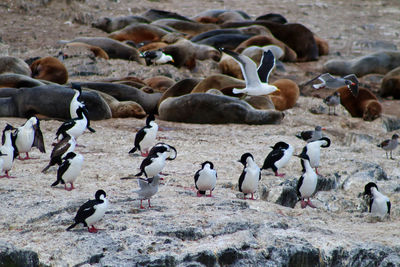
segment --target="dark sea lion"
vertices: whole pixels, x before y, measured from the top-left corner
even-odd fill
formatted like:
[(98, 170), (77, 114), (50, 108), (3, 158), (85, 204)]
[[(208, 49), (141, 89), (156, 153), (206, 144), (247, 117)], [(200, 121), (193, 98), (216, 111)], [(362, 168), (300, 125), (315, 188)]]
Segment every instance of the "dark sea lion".
[(167, 11), (155, 9), (150, 9), (141, 14), (141, 16), (151, 21), (153, 21), (166, 18), (170, 18), (182, 20), (187, 21), (192, 21), (192, 20), (186, 17), (174, 12)]
[(176, 83), (174, 80), (168, 77), (159, 75), (160, 76), (155, 76), (144, 80), (145, 84), (150, 87), (160, 92), (165, 92), (165, 91)]
[(179, 20), (177, 19), (161, 19), (155, 21), (151, 23), (151, 25), (164, 26), (170, 27), (179, 32), (186, 34), (190, 36), (194, 36), (196, 35), (207, 31), (214, 30), (218, 28), (219, 27), (213, 24), (204, 24), (196, 22)]
[(236, 78), (221, 74), (216, 74), (207, 77), (201, 81), (195, 86), (191, 92), (192, 93), (199, 93), (206, 92), (210, 89), (216, 89), (220, 90), (227, 87), (244, 88), (245, 86), (245, 81), (237, 79)]
[(83, 87), (85, 87), (106, 93), (114, 97), (119, 101), (133, 101), (137, 103), (142, 106), (147, 113), (152, 113), (150, 112), (156, 113), (157, 109), (157, 104), (162, 95), (161, 93), (148, 94), (136, 88), (127, 85), (111, 83), (97, 82), (75, 82)]
[[(9, 97), (2, 95), (0, 99), (0, 117), (21, 117), (26, 118), (38, 114), (51, 118), (70, 119), (70, 102), (74, 95), (74, 91), (64, 86), (58, 85), (45, 85), (29, 88), (21, 88), (11, 92)], [(111, 111), (107, 103), (101, 98), (97, 92), (82, 92), (81, 97), (89, 111), (89, 118), (92, 120), (99, 120), (111, 118)]]
[(7, 73), (12, 73), (24, 75), (29, 76), (31, 75), (31, 71), (28, 64), (21, 59), (17, 58), (18, 57), (7, 56), (4, 56), (0, 57), (0, 74)]
[(286, 18), (283, 15), (275, 13), (269, 13), (262, 15), (258, 16), (255, 20), (263, 20), (277, 23), (284, 24), (288, 22)]
[(170, 97), (161, 102), (159, 108), (159, 118), (163, 120), (179, 122), (192, 123), (218, 124), (227, 123), (258, 124), (279, 124), (282, 120), (284, 116), (283, 112), (272, 110), (256, 110), (247, 103), (243, 101), (233, 97), (202, 93), (194, 93), (175, 97)]
[(275, 107), (275, 109), (281, 111), (292, 108), (296, 103), (299, 97), (300, 93), (300, 92), (299, 88), (297, 84), (291, 80), (287, 79), (279, 79), (272, 83), (272, 85), (275, 85), (280, 90), (274, 92), (269, 95)]
[(159, 100), (158, 105), (167, 98), (170, 97), (175, 97), (191, 93), (193, 89), (200, 81), (199, 79), (189, 78), (188, 79), (184, 79), (176, 83), (166, 90), (162, 96)]
[(112, 18), (105, 17), (101, 18), (96, 21), (92, 23), (92, 27), (94, 27), (102, 30), (108, 33), (110, 33), (121, 29), (132, 23), (149, 23), (151, 22), (147, 19), (143, 17), (134, 15), (129, 15), (127, 16), (120, 16)]
[(370, 91), (368, 89), (359, 87), (358, 90), (358, 94), (355, 98), (347, 86), (343, 86), (336, 91), (340, 93), (340, 101), (342, 106), (349, 112), (352, 117), (360, 117), (364, 119), (362, 120), (368, 121), (372, 121), (381, 116), (382, 112), (382, 106), (379, 102), (376, 96)]
[(383, 97), (392, 97), (395, 99), (400, 99), (400, 67), (397, 67), (389, 72), (383, 77), (381, 85), (380, 94)]
[(252, 37), (254, 35), (246, 34), (220, 34), (218, 35), (209, 37), (201, 40), (196, 43), (201, 44), (208, 45), (212, 46), (217, 49), (224, 48), (224, 49), (233, 50), (240, 44), (244, 41)]
[(378, 74), (385, 74), (390, 71), (400, 66), (400, 52), (396, 51), (382, 51), (359, 57), (349, 60), (337, 60), (333, 59), (325, 63), (323, 67), (325, 71), (333, 75), (339, 75), (344, 76), (353, 73), (358, 77), (373, 73)]
[(61, 84), (65, 84), (68, 80), (68, 72), (64, 64), (58, 59), (54, 57), (48, 56), (49, 57), (44, 57), (37, 60), (33, 62), (30, 66), (32, 73), (32, 78), (50, 81), (56, 83)]
[(260, 110), (275, 110), (275, 107), (269, 96), (248, 96), (243, 99), (243, 100), (249, 104), (254, 108)]
[(11, 73), (7, 73), (5, 74), (0, 74), (0, 88), (5, 87), (15, 88), (26, 87), (33, 87), (42, 85), (46, 85), (44, 83), (38, 80), (25, 75)]
[(132, 40), (135, 43), (139, 43), (148, 41), (149, 42), (153, 42), (160, 41), (164, 35), (168, 34), (169, 32), (163, 29), (156, 25), (139, 23), (141, 24), (132, 24), (127, 26), (120, 30), (110, 33), (107, 37), (120, 41)]
[(318, 47), (314, 38), (314, 35), (308, 28), (301, 24), (297, 23), (291, 23), (283, 24), (277, 23), (261, 20), (254, 21), (248, 20), (250, 21), (231, 22), (220, 25), (221, 28), (234, 28), (247, 26), (254, 25), (261, 25), (269, 29), (272, 34), (278, 39), (283, 42), (296, 52), (298, 62), (313, 61), (318, 59)]
[(144, 59), (140, 57), (140, 54), (136, 48), (130, 46), (116, 40), (110, 38), (104, 37), (79, 37), (69, 41), (63, 40), (59, 41), (60, 43), (65, 44), (76, 42), (80, 42), (99, 47), (105, 51), (108, 55), (110, 59), (122, 59), (135, 61), (141, 64), (145, 64)]
[(207, 38), (221, 34), (241, 34), (242, 32), (238, 29), (214, 29), (216, 30), (212, 30), (201, 33), (194, 36), (190, 39), (190, 41), (195, 42), (197, 42)]

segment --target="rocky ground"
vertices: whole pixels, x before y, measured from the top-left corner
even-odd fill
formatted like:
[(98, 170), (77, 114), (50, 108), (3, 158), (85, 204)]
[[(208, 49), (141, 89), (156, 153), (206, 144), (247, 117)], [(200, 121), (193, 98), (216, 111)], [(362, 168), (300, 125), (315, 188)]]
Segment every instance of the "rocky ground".
[[(40, 171), (48, 162), (54, 134), (61, 122), (53, 120), (42, 121), (41, 126), (45, 138), (47, 153), (43, 154), (36, 150), (31, 154), (39, 159), (21, 162), (17, 160), (11, 172), (16, 179), (0, 179), (0, 265), (8, 266), (13, 260), (21, 265), (78, 266), (93, 264), (100, 266), (227, 266), (400, 266), (400, 232), (398, 231), (400, 192), (399, 151), (394, 152), (395, 160), (386, 160), (385, 153), (375, 145), (392, 135), (398, 127), (398, 101), (381, 100), (387, 108), (383, 117), (370, 123), (352, 117), (340, 106), (337, 116), (310, 113), (308, 109), (323, 106), (321, 98), (301, 96), (296, 107), (285, 112), (285, 118), (280, 125), (251, 126), (247, 125), (198, 125), (156, 121), (162, 130), (158, 135), (160, 140), (176, 147), (178, 151), (177, 159), (167, 163), (165, 181), (152, 201), (153, 209), (140, 210), (137, 196), (131, 192), (138, 187), (134, 180), (120, 181), (120, 177), (137, 173), (142, 158), (129, 156), (128, 152), (133, 145), (135, 133), (145, 122), (137, 119), (115, 119), (91, 122), (97, 133), (87, 133), (79, 138), (79, 143), (86, 146), (76, 148), (85, 158), (84, 167), (73, 191), (50, 187), (56, 176), (56, 168), (44, 175)], [(291, 21), (302, 23), (327, 40), (331, 47), (330, 55), (322, 58), (317, 62), (286, 64), (286, 71), (274, 73), (273, 78), (290, 78), (300, 83), (316, 74), (326, 60), (339, 57), (352, 57), (368, 53), (379, 46), (388, 44), (399, 45), (398, 28), (399, 3), (395, 1), (287, 1), (244, 1), (127, 1), (7, 1), (0, 3), (0, 14), (3, 19), (0, 23), (0, 53), (24, 58), (57, 54), (60, 47), (55, 43), (61, 39), (70, 39), (76, 36), (106, 36), (89, 25), (96, 17), (140, 13), (149, 8), (166, 9), (190, 16), (206, 9), (219, 8), (241, 9), (254, 16), (270, 12), (281, 13)], [(283, 178), (275, 177), (271, 171), (263, 171), (262, 181), (255, 201), (241, 200), (236, 186), (242, 167), (237, 161), (244, 152), (252, 152), (258, 165), (262, 164), (272, 145), (281, 140), (293, 145), (297, 154), (305, 144), (294, 136), (298, 131), (311, 129), (320, 124), (328, 129), (324, 133), (332, 139), (332, 146), (322, 150), (319, 191), (314, 198), (317, 209), (301, 209), (298, 203), (293, 209), (282, 205), (282, 196), (290, 195), (292, 186), (302, 173), (298, 158), (293, 158), (282, 171), (287, 175)], [(214, 62), (202, 62), (194, 73), (163, 66), (152, 69), (119, 59), (96, 64), (97, 76), (81, 76), (82, 68), (89, 68), (85, 62), (66, 61), (71, 81), (136, 75), (143, 78), (165, 73), (177, 80), (187, 77), (204, 77), (217, 70)], [(70, 225), (78, 207), (95, 193), (100, 187), (106, 191), (111, 204), (106, 215), (97, 226), (105, 230), (90, 235), (81, 225), (69, 233), (64, 230)], [(365, 202), (361, 196), (365, 183), (375, 181), (379, 187), (392, 200), (392, 213), (389, 220), (378, 221), (367, 215)], [(212, 160), (218, 173), (218, 181), (213, 198), (197, 198), (192, 190), (194, 174), (204, 160)], [(361, 80), (376, 92), (382, 76), (370, 75)], [(7, 122), (16, 126), (24, 123), (24, 118), (0, 118), (0, 126)]]

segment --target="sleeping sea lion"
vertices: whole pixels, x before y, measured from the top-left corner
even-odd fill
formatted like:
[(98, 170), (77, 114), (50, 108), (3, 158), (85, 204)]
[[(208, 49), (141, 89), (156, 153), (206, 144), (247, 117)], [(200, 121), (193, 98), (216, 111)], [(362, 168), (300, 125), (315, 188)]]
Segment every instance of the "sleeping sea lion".
[(68, 72), (64, 64), (58, 59), (54, 57), (48, 56), (35, 60), (30, 66), (32, 73), (32, 78), (50, 81), (56, 83), (61, 84), (65, 84), (68, 80)]
[(31, 71), (28, 64), (21, 59), (16, 57), (8, 56), (1, 56), (0, 59), (0, 74), (7, 73), (11, 73), (20, 74), (22, 75), (31, 76)]

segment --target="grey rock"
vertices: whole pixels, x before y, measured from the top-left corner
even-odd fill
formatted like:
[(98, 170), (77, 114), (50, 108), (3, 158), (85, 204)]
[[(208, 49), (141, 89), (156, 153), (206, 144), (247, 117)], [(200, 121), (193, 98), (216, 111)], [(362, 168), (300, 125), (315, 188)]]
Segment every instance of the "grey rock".
[(27, 250), (21, 250), (16, 248), (12, 245), (8, 243), (0, 241), (0, 266), (4, 266), (27, 267), (35, 267), (40, 266), (39, 258), (37, 253), (33, 251)]
[[(186, 264), (193, 262), (201, 264), (200, 266), (204, 266), (203, 265), (208, 267), (215, 266), (217, 262), (217, 258), (215, 254), (212, 251), (208, 250), (204, 250), (206, 251), (202, 251), (196, 254), (188, 254), (183, 258), (183, 262)], [(190, 265), (191, 266), (198, 266), (196, 265)], [(189, 265), (185, 265), (185, 266), (189, 266)]]
[(324, 177), (320, 175), (318, 177), (316, 191), (327, 191), (338, 188), (337, 187), (337, 181), (340, 177), (340, 175), (336, 172), (335, 174), (334, 172), (334, 177)]
[(171, 229), (161, 230), (160, 230), (154, 234), (157, 236), (164, 236), (175, 237), (180, 239), (184, 241), (187, 240), (191, 240), (193, 241), (198, 240), (204, 237), (204, 235), (203, 231), (197, 228), (190, 227), (184, 229), (172, 227)]
[(276, 203), (281, 205), (284, 206), (294, 208), (297, 202), (298, 202), (298, 198), (296, 188), (292, 186), (284, 186), (281, 194), (277, 200)]
[(400, 129), (400, 118), (393, 116), (384, 115), (383, 117), (382, 115), (382, 120), (383, 126), (386, 130), (388, 132), (394, 131)]

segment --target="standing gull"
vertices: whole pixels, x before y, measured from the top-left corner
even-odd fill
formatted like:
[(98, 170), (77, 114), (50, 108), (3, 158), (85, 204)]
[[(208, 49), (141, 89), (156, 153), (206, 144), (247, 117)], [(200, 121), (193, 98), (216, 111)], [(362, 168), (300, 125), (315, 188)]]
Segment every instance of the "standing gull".
[[(243, 93), (249, 95), (266, 95), (278, 90), (279, 90), (276, 86), (268, 84), (268, 79), (270, 74), (272, 70), (275, 65), (275, 58), (270, 50), (266, 52), (264, 51), (259, 68), (257, 69), (256, 63), (253, 60), (246, 56), (226, 49), (221, 49), (221, 51), (226, 53), (234, 58), (238, 62), (240, 66), (247, 86), (243, 89), (234, 88), (232, 92), (235, 94)], [(263, 77), (260, 80), (259, 76)]]
[(358, 88), (359, 82), (355, 74), (351, 74), (343, 77), (335, 78), (328, 73), (324, 73), (324, 74), (319, 75), (316, 77), (305, 83), (304, 86), (308, 85), (309, 84), (318, 79), (323, 83), (318, 84), (314, 84), (313, 87), (316, 89), (328, 88), (333, 89), (337, 89), (344, 86), (347, 86), (355, 98), (358, 94)]
[(147, 199), (148, 201), (148, 207), (151, 208), (150, 199), (153, 196), (158, 192), (158, 188), (160, 179), (160, 175), (155, 175), (154, 177), (150, 178), (137, 178), (138, 180), (138, 184), (140, 188), (140, 189), (132, 192), (137, 193), (140, 198), (140, 209), (144, 209), (144, 206), (142, 205), (142, 201)]
[(398, 134), (393, 134), (392, 138), (384, 141), (377, 145), (379, 147), (380, 147), (386, 151), (386, 157), (389, 158), (388, 155), (388, 151), (390, 151), (390, 159), (394, 159), (392, 156), (392, 151), (397, 148), (398, 144), (398, 140), (399, 136)]
[(330, 110), (332, 106), (333, 108), (333, 115), (336, 115), (335, 111), (336, 105), (337, 107), (340, 103), (340, 93), (336, 91), (331, 95), (326, 97), (323, 101), (328, 107), (329, 110), (328, 114), (331, 115), (331, 114)]

